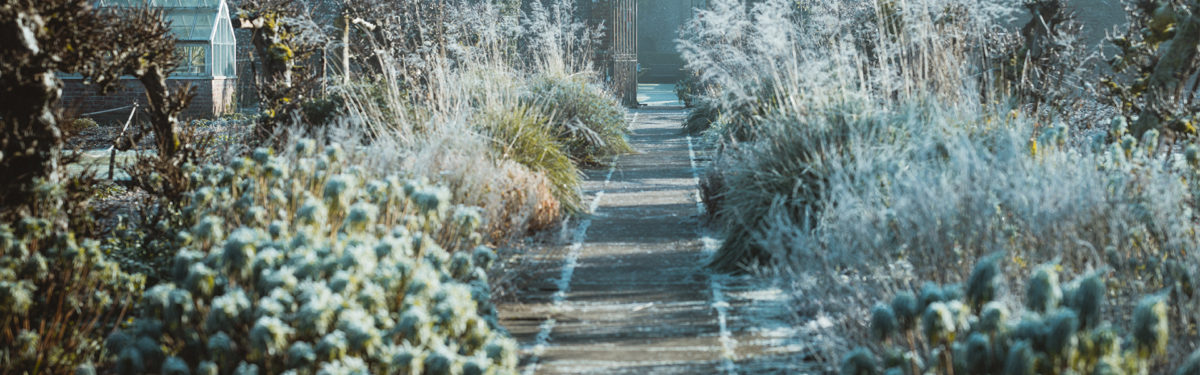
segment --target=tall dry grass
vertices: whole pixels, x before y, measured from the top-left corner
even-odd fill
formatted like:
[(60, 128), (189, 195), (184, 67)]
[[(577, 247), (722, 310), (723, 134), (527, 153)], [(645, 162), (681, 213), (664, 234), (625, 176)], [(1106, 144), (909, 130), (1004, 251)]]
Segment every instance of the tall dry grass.
[[(679, 47), (690, 67), (715, 88), (721, 115), (706, 136), (720, 151), (709, 172), (707, 202), (726, 238), (712, 265), (723, 270), (769, 269), (795, 286), (796, 305), (804, 324), (814, 328), (815, 371), (834, 372), (843, 356), (856, 346), (879, 347), (867, 327), (870, 307), (901, 291), (917, 291), (922, 282), (960, 283), (983, 256), (1001, 251), (1008, 290), (1019, 290), (1036, 265), (1055, 261), (1068, 277), (1099, 270), (1108, 278), (1111, 307), (1103, 313), (1105, 320), (1124, 322), (1141, 296), (1160, 293), (1170, 297), (1171, 344), (1168, 359), (1155, 369), (1173, 368), (1196, 347), (1199, 299), (1189, 292), (1199, 264), (1196, 207), (1196, 170), (1176, 147), (1157, 138), (1086, 142), (1070, 130), (1109, 125), (1051, 122), (1005, 96), (995, 58), (1009, 52), (996, 50), (1001, 22), (1015, 11), (1014, 2), (965, 2), (953, 0), (756, 2), (718, 0), (691, 23)], [(1022, 305), (1018, 293), (1005, 292), (1000, 299), (1014, 308)], [(1116, 130), (1110, 138), (1121, 139), (1125, 134)]]

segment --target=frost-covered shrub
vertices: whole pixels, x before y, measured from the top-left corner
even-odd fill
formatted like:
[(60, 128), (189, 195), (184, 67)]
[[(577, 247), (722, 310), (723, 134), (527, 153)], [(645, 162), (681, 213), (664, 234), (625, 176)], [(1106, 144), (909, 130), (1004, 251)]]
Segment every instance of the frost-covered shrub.
[[(0, 224), (0, 373), (47, 373), (56, 374), (90, 370), (102, 350), (104, 336), (123, 320), (127, 308), (141, 291), (144, 280), (142, 276), (125, 273), (116, 262), (109, 260), (94, 240), (77, 241), (74, 233), (56, 228), (53, 220), (25, 217), (12, 224)], [(38, 194), (53, 193), (59, 188), (41, 185)]]
[[(1103, 306), (1106, 294), (1106, 285), (1098, 273), (1090, 273), (1064, 285), (1057, 284), (1056, 264), (1040, 267), (1035, 277), (1047, 282), (1028, 282), (1026, 306), (1053, 306), (1046, 310), (1026, 310), (1010, 317), (1008, 307), (985, 288), (971, 288), (965, 300), (946, 295), (928, 303), (920, 315), (885, 304), (876, 305), (872, 312), (871, 329), (878, 336), (869, 346), (879, 351), (880, 358), (863, 347), (852, 351), (842, 361), (843, 373), (879, 373), (881, 366), (886, 373), (913, 373), (1004, 374), (1145, 373), (1164, 358), (1169, 334), (1167, 302), (1161, 295), (1141, 297), (1125, 336), (1109, 322), (1094, 320)], [(971, 278), (973, 286), (979, 286), (977, 280), (1003, 281), (998, 257), (992, 255), (977, 264)], [(911, 326), (898, 326), (884, 317), (896, 315), (921, 322), (923, 332), (914, 332)], [(1045, 296), (1063, 296), (1062, 304), (1049, 304)]]
[(692, 102), (691, 109), (686, 117), (682, 126), (685, 133), (691, 135), (698, 135), (703, 133), (712, 127), (719, 119), (720, 115), (719, 102), (705, 97), (695, 97)]
[(527, 102), (533, 105), (544, 106), (546, 112), (552, 116), (553, 132), (572, 159), (585, 164), (599, 163), (606, 156), (633, 151), (625, 138), (628, 128), (624, 116), (624, 111), (615, 98), (603, 88), (595, 83), (589, 81), (587, 75), (575, 75), (571, 76), (552, 73), (546, 73), (532, 78), (527, 88)]
[[(967, 283), (965, 304), (976, 307), (998, 293), (993, 278), (967, 279), (972, 261), (998, 251), (1008, 260), (1002, 273), (1019, 276), (1015, 290), (1026, 296), (1027, 310), (1047, 314), (1068, 303), (1068, 296), (1055, 294), (1056, 274), (1034, 264), (1056, 260), (1068, 270), (1109, 268), (1116, 311), (1127, 313), (1135, 309), (1137, 297), (1167, 290), (1172, 302), (1167, 312), (1172, 321), (1196, 320), (1195, 270), (1200, 261), (1193, 249), (1200, 245), (1195, 218), (1196, 170), (1178, 153), (1138, 146), (1130, 136), (1124, 142), (1076, 148), (1061, 142), (1050, 128), (1035, 134), (1024, 120), (971, 119), (970, 115), (925, 107), (901, 109), (900, 113), (838, 111), (866, 122), (873, 116), (883, 119), (885, 132), (870, 132), (868, 127), (856, 127), (850, 142), (812, 141), (823, 164), (812, 164), (800, 147), (769, 146), (768, 141), (802, 138), (806, 127), (783, 127), (764, 141), (744, 145), (736, 163), (723, 176), (729, 187), (721, 196), (729, 240), (743, 240), (775, 261), (798, 272), (797, 286), (835, 298), (853, 297), (821, 307), (862, 317), (885, 291), (908, 287), (920, 279)], [(848, 319), (838, 335), (861, 341), (869, 331)], [(1170, 331), (1174, 343), (1187, 342), (1184, 330)], [(1079, 314), (1079, 322), (1098, 322), (1102, 316)], [(1185, 348), (1177, 345), (1167, 348), (1175, 359)], [(800, 209), (815, 201), (820, 210)], [(740, 217), (760, 220), (734, 219), (733, 212), (749, 213)], [(1102, 317), (1118, 321), (1116, 312)], [(822, 179), (808, 177), (820, 171)], [(812, 190), (823, 194), (814, 200)]]
[(852, 143), (866, 143), (883, 141), (903, 135), (901, 130), (887, 126), (890, 121), (888, 114), (867, 109), (864, 105), (848, 103), (834, 108), (824, 109), (816, 115), (795, 118), (777, 117), (766, 121), (760, 126), (765, 136), (758, 141), (744, 144), (741, 152), (730, 155), (720, 178), (724, 190), (716, 193), (721, 199), (721, 205), (716, 213), (717, 219), (725, 226), (726, 238), (711, 264), (719, 269), (733, 270), (750, 265), (767, 263), (773, 253), (755, 239), (768, 228), (772, 215), (784, 215), (792, 221), (798, 223), (815, 218), (826, 204), (831, 176), (842, 161), (850, 157)]
[(108, 344), (117, 372), (222, 373), (421, 373), (435, 367), (457, 374), (466, 366), (504, 373), (515, 370), (516, 344), (497, 323), (485, 271), (496, 257), (490, 248), (479, 246), (482, 221), (476, 208), (452, 205), (450, 190), (423, 181), (390, 177), (376, 180), (361, 167), (346, 165), (346, 152), (336, 145), (320, 148), (310, 140), (299, 140), (285, 158), (263, 149), (223, 166), (208, 166), (192, 174), (196, 187), (185, 204), (184, 214), (196, 216), (198, 225), (180, 233), (186, 244), (175, 257), (169, 280), (147, 290), (131, 326), (110, 336)]
[(550, 181), (555, 199), (569, 212), (578, 212), (584, 210), (579, 189), (581, 182), (581, 173), (574, 162), (550, 117), (542, 112), (541, 108), (514, 103), (513, 107), (485, 108), (477, 120), (482, 131), (493, 139), (492, 147), (505, 158), (513, 160), (537, 172), (544, 174)]

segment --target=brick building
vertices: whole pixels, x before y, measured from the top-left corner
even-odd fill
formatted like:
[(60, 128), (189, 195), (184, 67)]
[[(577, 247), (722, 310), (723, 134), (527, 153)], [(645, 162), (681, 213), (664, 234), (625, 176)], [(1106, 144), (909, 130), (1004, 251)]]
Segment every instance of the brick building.
[[(230, 9), (225, 0), (96, 0), (97, 7), (133, 7), (146, 5), (163, 8), (167, 20), (171, 25), (172, 32), (177, 39), (177, 50), (181, 60), (176, 72), (169, 78), (169, 85), (192, 85), (196, 90), (196, 95), (184, 113), (185, 118), (211, 118), (235, 111), (237, 107), (237, 45), (230, 19)], [(74, 75), (67, 75), (61, 78), (64, 82), (63, 101), (65, 107), (80, 114), (84, 114), (127, 106), (135, 102), (145, 103), (145, 95), (141, 84), (131, 77), (124, 79), (120, 88), (114, 93), (101, 97), (93, 87), (83, 84), (81, 77)], [(120, 118), (123, 114), (111, 113), (94, 117), (100, 118)]]

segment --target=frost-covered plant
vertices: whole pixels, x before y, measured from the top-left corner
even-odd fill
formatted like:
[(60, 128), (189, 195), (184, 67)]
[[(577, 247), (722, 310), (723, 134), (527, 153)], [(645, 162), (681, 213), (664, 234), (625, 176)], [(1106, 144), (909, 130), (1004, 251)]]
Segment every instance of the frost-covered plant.
[[(139, 275), (126, 273), (117, 263), (109, 259), (94, 240), (76, 239), (74, 233), (57, 228), (53, 220), (25, 217), (13, 223), (0, 224), (0, 373), (68, 373), (91, 370), (102, 350), (104, 335), (124, 320), (128, 307), (142, 290), (144, 278)], [(37, 189), (40, 199), (61, 199), (62, 188), (43, 184)]]
[(719, 269), (733, 270), (750, 265), (767, 263), (771, 258), (772, 252), (765, 249), (756, 239), (769, 225), (768, 220), (774, 215), (785, 215), (795, 223), (814, 218), (825, 207), (828, 191), (829, 179), (842, 158), (848, 157), (852, 143), (891, 139), (904, 134), (888, 127), (887, 114), (865, 113), (862, 104), (846, 103), (837, 107), (825, 109), (818, 115), (807, 117), (774, 119), (763, 124), (764, 134), (770, 134), (757, 142), (745, 144), (741, 153), (731, 155), (722, 177), (726, 191), (717, 193), (721, 196), (720, 211), (716, 212), (717, 219), (726, 226), (726, 238), (711, 264)]
[[(886, 305), (877, 305), (872, 312), (872, 331), (885, 334), (870, 345), (883, 353), (882, 371), (902, 373), (1013, 374), (1050, 374), (1097, 373), (1103, 368), (1120, 373), (1144, 373), (1155, 363), (1164, 360), (1167, 337), (1166, 306), (1160, 296), (1143, 297), (1137, 308), (1129, 330), (1131, 343), (1123, 346), (1118, 330), (1106, 322), (1081, 323), (1080, 317), (1097, 313), (1089, 310), (1103, 304), (1105, 294), (1099, 277), (1094, 272), (1061, 287), (1055, 283), (1028, 282), (1031, 287), (1053, 289), (1029, 295), (1027, 299), (1044, 299), (1044, 295), (1065, 295), (1070, 302), (1082, 294), (1099, 299), (1082, 304), (1068, 304), (1048, 310), (1027, 310), (1015, 318), (1006, 318), (1004, 303), (976, 292), (967, 300), (984, 305), (983, 310), (973, 311), (962, 302), (952, 299), (929, 304), (920, 319), (925, 330), (921, 341), (889, 341), (893, 337), (913, 337), (908, 326), (897, 332), (887, 320), (879, 320), (880, 312), (892, 309)], [(876, 373), (881, 370), (875, 355), (865, 348), (859, 348), (846, 355), (842, 362), (843, 373), (852, 368), (852, 373)], [(979, 263), (970, 280), (984, 280), (1002, 276), (993, 274), (999, 258), (989, 257)], [(1046, 265), (1034, 277), (1050, 280), (1047, 272), (1054, 265)], [(1101, 293), (1092, 296), (1089, 285), (1098, 285)], [(1026, 306), (1045, 305), (1044, 301), (1027, 301)]]
[[(563, 146), (560, 130), (552, 123), (551, 117), (542, 112), (542, 108), (514, 103), (514, 108), (500, 108), (496, 111), (488, 110), (477, 118), (481, 131), (493, 138), (492, 147), (506, 159), (510, 159), (546, 176), (551, 182), (555, 198), (568, 212), (577, 212), (583, 210), (579, 188), (581, 181), (581, 174), (577, 166), (571, 159), (574, 155), (568, 154), (569, 150)], [(581, 127), (582, 135), (595, 136), (587, 127)]]
[(628, 130), (624, 111), (617, 100), (601, 86), (588, 81), (586, 76), (569, 76), (550, 73), (538, 75), (532, 78), (527, 88), (528, 92), (525, 100), (532, 105), (543, 106), (552, 119), (552, 131), (572, 159), (585, 164), (597, 164), (604, 157), (633, 151), (625, 138)]
[(362, 168), (346, 164), (345, 152), (335, 145), (319, 148), (302, 139), (294, 150), (277, 157), (263, 150), (228, 165), (201, 169), (191, 176), (198, 187), (185, 203), (184, 213), (198, 217), (195, 234), (175, 257), (170, 279), (146, 291), (132, 325), (110, 336), (108, 346), (118, 372), (340, 373), (344, 372), (419, 373), (437, 357), (436, 364), (455, 374), (467, 367), (505, 373), (515, 370), (515, 343), (498, 324), (485, 271), (495, 256), (491, 249), (481, 246), (477, 231), (483, 223), (473, 208), (452, 205), (449, 190), (423, 181), (390, 177), (375, 179)]
[[(791, 270), (792, 282), (806, 297), (796, 303), (848, 319), (835, 320), (823, 345), (831, 362), (871, 339), (862, 317), (871, 316), (887, 323), (885, 310), (871, 308), (891, 291), (911, 289), (920, 280), (965, 284), (962, 298), (939, 287), (922, 288), (920, 296), (897, 297), (892, 310), (898, 324), (910, 331), (927, 328), (944, 345), (950, 324), (923, 325), (928, 306), (942, 306), (932, 317), (956, 318), (961, 310), (977, 315), (989, 330), (997, 330), (1014, 310), (986, 302), (1006, 295), (990, 275), (1014, 275), (1013, 295), (1035, 296), (1029, 307), (1057, 327), (1096, 327), (1100, 321), (1132, 313), (1141, 297), (1166, 290), (1168, 322), (1196, 320), (1193, 284), (1200, 240), (1197, 234), (1197, 150), (1167, 136), (1129, 134), (1127, 120), (1116, 122), (1112, 133), (1087, 142), (1071, 131), (1095, 126), (1057, 121), (1041, 123), (992, 87), (998, 78), (986, 64), (998, 16), (1012, 14), (1014, 2), (969, 2), (954, 0), (746, 2), (718, 1), (693, 21), (680, 46), (691, 68), (716, 89), (721, 111), (768, 98), (771, 110), (731, 124), (720, 123), (713, 128), (724, 135), (749, 125), (753, 138), (726, 137), (709, 172), (705, 201), (728, 237), (713, 264), (729, 271), (775, 264)], [(1101, 310), (1094, 303), (1098, 280), (1084, 279), (1077, 284), (1057, 285), (1057, 276), (1084, 269), (1106, 269), (1112, 309)], [(1186, 328), (1169, 331), (1168, 359), (1182, 358)], [(989, 254), (1001, 254), (1005, 262), (980, 269), (979, 279), (967, 280), (971, 267)], [(986, 345), (955, 330), (959, 344)], [(1031, 363), (1020, 349), (1003, 361)], [(1037, 270), (1036, 265), (1054, 261), (1063, 268)], [(754, 88), (770, 86), (769, 96), (757, 94)], [(967, 308), (953, 309), (946, 300), (957, 300)], [(1054, 290), (1070, 288), (1078, 293), (1057, 295)], [(1067, 307), (1076, 315), (1056, 314)], [(1044, 348), (1029, 347), (1031, 356)]]

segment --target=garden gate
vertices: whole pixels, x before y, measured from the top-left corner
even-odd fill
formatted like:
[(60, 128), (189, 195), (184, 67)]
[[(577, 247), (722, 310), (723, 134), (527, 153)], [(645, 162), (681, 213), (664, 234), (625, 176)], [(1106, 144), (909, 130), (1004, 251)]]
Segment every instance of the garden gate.
[(624, 105), (634, 107), (638, 106), (637, 99), (637, 0), (612, 0), (612, 47), (613, 59), (612, 86)]

